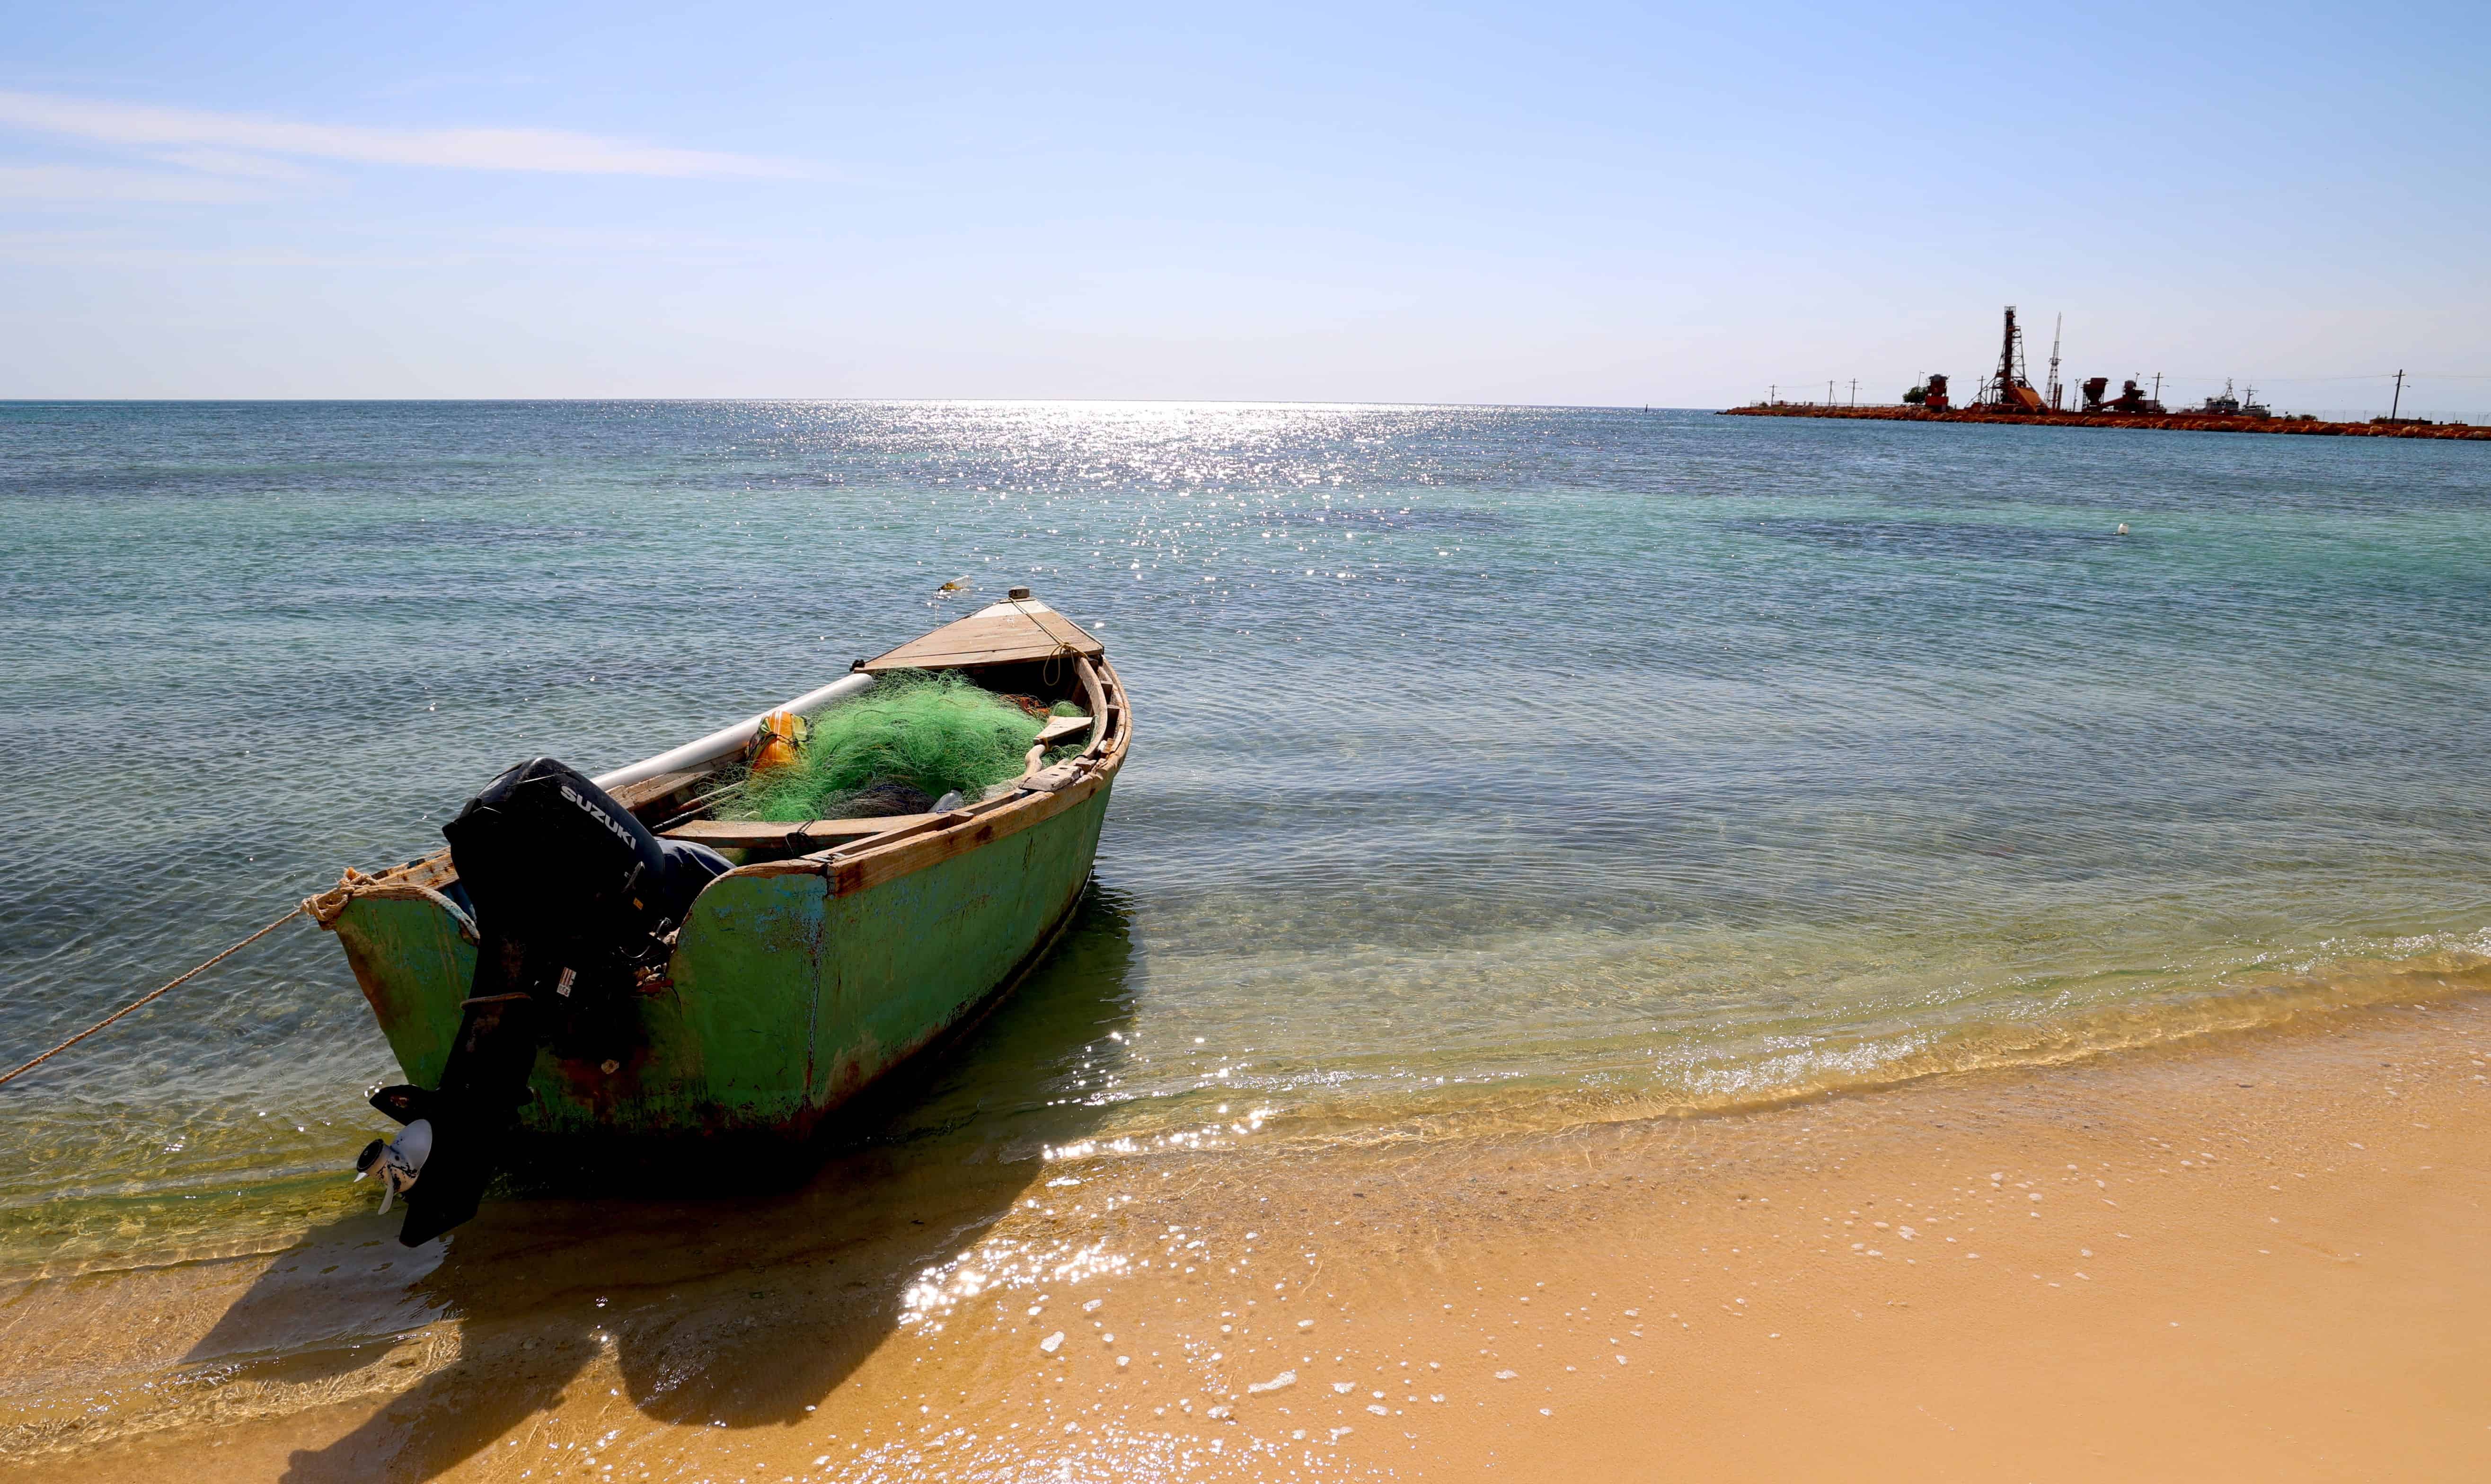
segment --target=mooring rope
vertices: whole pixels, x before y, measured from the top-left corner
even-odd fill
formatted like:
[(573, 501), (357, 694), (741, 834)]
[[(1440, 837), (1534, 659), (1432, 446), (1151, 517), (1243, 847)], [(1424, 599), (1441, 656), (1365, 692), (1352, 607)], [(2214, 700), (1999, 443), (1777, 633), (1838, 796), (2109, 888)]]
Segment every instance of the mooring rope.
[(308, 902), (292, 908), (252, 934), (148, 994), (131, 1003), (90, 1027), (5, 1074), (0, 1074), (0, 1087), (4, 1085), (152, 1002), (271, 933), (288, 921), (310, 911)]
[(1008, 591), (1006, 601), (1038, 628), (1040, 632), (1056, 646), (1055, 650), (1043, 658), (1041, 672), (1041, 686), (1051, 688), (1057, 682), (1059, 672), (1055, 669), (1056, 663), (1069, 655), (1078, 658), (1078, 651), (1070, 642), (1044, 624), (1039, 613), (1025, 606), (1026, 599), (1015, 597)]

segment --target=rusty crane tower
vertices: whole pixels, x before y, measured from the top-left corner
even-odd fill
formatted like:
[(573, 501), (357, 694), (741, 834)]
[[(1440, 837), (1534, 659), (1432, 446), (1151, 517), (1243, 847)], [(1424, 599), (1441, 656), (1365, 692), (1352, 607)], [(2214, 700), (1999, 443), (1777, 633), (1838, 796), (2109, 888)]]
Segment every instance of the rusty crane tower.
[(2040, 412), (2048, 410), (2042, 398), (2030, 384), (2021, 330), (2017, 322), (2015, 306), (2007, 306), (2005, 309), (2001, 355), (1997, 369), (1982, 390), (1981, 404), (2002, 410), (2024, 412)]

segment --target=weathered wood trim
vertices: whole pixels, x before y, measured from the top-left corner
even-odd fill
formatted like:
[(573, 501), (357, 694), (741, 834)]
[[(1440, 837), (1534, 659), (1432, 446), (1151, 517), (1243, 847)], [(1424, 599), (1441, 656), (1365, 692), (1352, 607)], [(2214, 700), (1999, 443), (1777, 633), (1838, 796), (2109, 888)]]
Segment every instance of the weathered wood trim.
[(1097, 670), (1088, 657), (1076, 658), (1076, 672), (1085, 692), (1085, 698), (1092, 715), (1099, 719), (1084, 756), (1098, 756), (1107, 746), (1108, 710), (1104, 687)]
[(737, 821), (694, 821), (661, 831), (661, 838), (688, 841), (718, 849), (737, 848), (749, 849), (829, 842), (905, 831), (922, 828), (940, 816), (928, 812), (899, 815), (803, 822)]
[(1102, 657), (1097, 667), (1102, 677), (1102, 686), (1111, 698), (1102, 727), (1101, 736), (1111, 751), (1121, 752), (1128, 736), (1130, 721), (1129, 699), (1113, 666)]
[(454, 880), (455, 875), (448, 848), (444, 846), (420, 859), (375, 873), (372, 880), (381, 885), (437, 888)]
[(1084, 802), (1105, 785), (1108, 774), (1096, 771), (1070, 787), (1057, 792), (1026, 795), (1014, 806), (913, 838), (870, 848), (860, 854), (837, 853), (821, 863), (835, 897), (843, 897), (910, 874), (957, 856), (1011, 836)]
[(1098, 725), (1099, 719), (1095, 715), (1062, 716), (1050, 718), (1037, 736), (1035, 744), (1041, 748), (1049, 747)]
[(716, 768), (706, 767), (664, 773), (638, 782), (622, 785), (609, 792), (614, 800), (636, 814), (688, 789), (714, 773)]

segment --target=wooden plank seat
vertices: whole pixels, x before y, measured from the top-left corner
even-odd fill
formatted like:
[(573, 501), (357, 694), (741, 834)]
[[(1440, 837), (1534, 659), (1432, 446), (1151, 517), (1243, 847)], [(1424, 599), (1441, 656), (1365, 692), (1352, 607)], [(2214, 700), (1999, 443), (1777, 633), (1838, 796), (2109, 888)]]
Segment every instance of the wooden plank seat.
[(737, 821), (692, 821), (661, 831), (664, 838), (693, 842), (715, 849), (768, 849), (791, 845), (810, 849), (880, 834), (899, 832), (916, 829), (943, 816), (931, 812), (866, 818), (823, 820), (801, 823)]
[(1080, 716), (1062, 716), (1050, 718), (1040, 730), (1036, 739), (1036, 746), (1050, 747), (1070, 738), (1088, 731), (1094, 723), (1094, 717), (1084, 715)]

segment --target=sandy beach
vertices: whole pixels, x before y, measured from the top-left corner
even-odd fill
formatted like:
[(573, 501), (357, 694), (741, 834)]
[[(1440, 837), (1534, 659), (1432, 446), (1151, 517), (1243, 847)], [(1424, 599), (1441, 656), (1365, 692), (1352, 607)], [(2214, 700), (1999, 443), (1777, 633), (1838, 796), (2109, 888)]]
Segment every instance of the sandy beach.
[[(73, 1394), (10, 1395), (7, 1440), (20, 1477), (106, 1480), (167, 1471), (202, 1479), (1547, 1478), (2466, 1478), (2491, 1443), (2491, 1276), (2482, 1216), (2491, 1186), (2491, 1004), (2466, 998), (2025, 1072), (1949, 1078), (1739, 1117), (1631, 1121), (1522, 1140), (1415, 1141), (1307, 1157), (1283, 1147), (926, 1167), (883, 1154), (829, 1168), (806, 1192), (772, 1201), (655, 1207), (529, 1201), (491, 1208), (429, 1272), (361, 1218), (272, 1254), (31, 1282), (7, 1298), (10, 1343), (49, 1372), (89, 1378)], [(319, 1346), (322, 1332), (390, 1335)]]

